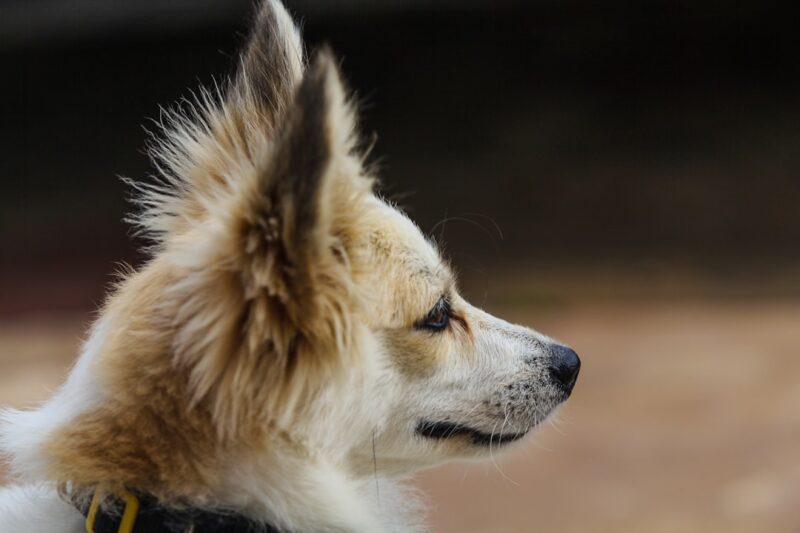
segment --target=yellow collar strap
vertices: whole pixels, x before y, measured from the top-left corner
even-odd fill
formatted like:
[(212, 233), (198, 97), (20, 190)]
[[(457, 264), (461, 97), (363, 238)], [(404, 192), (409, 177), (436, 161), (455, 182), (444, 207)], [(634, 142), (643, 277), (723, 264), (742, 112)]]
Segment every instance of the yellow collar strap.
[[(140, 503), (137, 497), (128, 491), (124, 491), (118, 496), (124, 501), (125, 505), (116, 533), (133, 533), (136, 520), (140, 507)], [(100, 492), (95, 491), (87, 515), (85, 524), (87, 533), (101, 533), (101, 531), (95, 531), (95, 524), (97, 520), (100, 505)]]

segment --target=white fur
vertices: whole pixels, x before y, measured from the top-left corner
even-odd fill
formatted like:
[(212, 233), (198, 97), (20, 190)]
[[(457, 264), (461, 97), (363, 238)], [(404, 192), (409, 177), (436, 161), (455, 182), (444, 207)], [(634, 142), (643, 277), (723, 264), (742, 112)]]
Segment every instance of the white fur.
[(22, 481), (33, 481), (44, 478), (46, 463), (40, 448), (47, 439), (50, 432), (66, 424), (78, 415), (103, 401), (103, 393), (94, 374), (93, 365), (98, 358), (106, 335), (109, 329), (107, 318), (97, 322), (93, 330), (67, 380), (58, 392), (38, 409), (27, 411), (8, 409), (0, 410), (0, 451), (11, 459), (12, 473)]
[(54, 488), (46, 484), (30, 484), (0, 488), (0, 533), (77, 533), (85, 531), (83, 518), (77, 510), (60, 499)]
[(7, 409), (0, 411), (0, 451), (9, 457), (13, 475), (20, 481), (26, 484), (0, 488), (0, 533), (16, 533), (20, 532), (39, 533), (74, 532), (85, 531), (83, 518), (76, 509), (62, 500), (52, 485), (34, 480), (44, 479), (46, 463), (41, 451), (41, 446), (51, 432), (67, 423), (76, 416), (102, 401), (103, 395), (92, 368), (99, 355), (108, 327), (106, 318), (96, 324), (67, 380), (59, 391), (48, 401), (36, 410), (22, 411)]

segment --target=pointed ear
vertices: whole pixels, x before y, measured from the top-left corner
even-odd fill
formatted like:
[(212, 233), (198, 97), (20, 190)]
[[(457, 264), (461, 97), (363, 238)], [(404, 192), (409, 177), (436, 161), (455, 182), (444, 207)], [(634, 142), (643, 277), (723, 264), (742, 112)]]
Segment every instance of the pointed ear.
[(344, 188), (360, 176), (345, 176), (343, 170), (335, 167), (352, 152), (351, 139), (355, 135), (352, 113), (345, 99), (344, 92), (333, 57), (328, 50), (322, 50), (317, 56), (298, 89), (286, 123), (277, 140), (277, 150), (271, 158), (271, 169), (263, 179), (264, 192), (280, 203), (284, 225), (282, 234), (289, 262), (298, 263), (311, 259), (324, 251), (324, 241), (331, 232), (332, 211)]
[[(187, 315), (208, 316), (208, 309), (216, 309), (214, 344), (199, 350), (193, 347), (178, 356), (193, 366), (193, 377), (198, 397), (216, 388), (230, 388), (216, 395), (214, 411), (221, 422), (247, 420), (267, 414), (282, 420), (304, 403), (299, 398), (316, 390), (320, 379), (329, 380), (349, 367), (350, 358), (358, 355), (355, 316), (362, 311), (364, 297), (354, 282), (351, 242), (357, 231), (359, 216), (373, 183), (363, 172), (359, 159), (353, 152), (354, 118), (331, 53), (323, 49), (308, 68), (276, 132), (272, 146), (240, 184), (238, 199), (224, 210), (225, 228), (215, 252), (200, 272), (221, 273), (218, 265), (236, 263), (221, 272), (228, 278), (212, 280), (212, 289), (203, 286), (193, 289)], [(229, 307), (221, 305), (220, 286), (237, 287)], [(252, 383), (240, 376), (258, 376)]]
[[(249, 204), (251, 226), (243, 249), (246, 255), (245, 277), (252, 292), (263, 290), (281, 299), (293, 324), (300, 330), (327, 322), (323, 317), (347, 301), (348, 285), (346, 235), (354, 222), (360, 197), (372, 190), (372, 180), (364, 175), (359, 159), (354, 155), (355, 120), (353, 111), (347, 100), (334, 58), (328, 49), (322, 49), (308, 68), (276, 134), (275, 145), (259, 171), (256, 191)], [(323, 332), (305, 331), (312, 336)]]

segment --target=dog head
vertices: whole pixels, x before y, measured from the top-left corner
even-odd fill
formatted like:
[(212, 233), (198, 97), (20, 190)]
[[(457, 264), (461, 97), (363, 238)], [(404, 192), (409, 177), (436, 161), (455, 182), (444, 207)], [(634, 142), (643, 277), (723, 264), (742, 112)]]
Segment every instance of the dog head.
[(169, 264), (172, 274), (162, 307), (172, 328), (170, 347), (178, 368), (187, 369), (193, 403), (207, 402), (221, 435), (232, 435), (254, 424), (274, 427), (312, 445), (335, 450), (357, 469), (372, 469), (373, 458), (381, 468), (401, 472), (451, 457), (480, 455), (525, 435), (569, 396), (581, 365), (574, 351), (528, 328), (509, 324), (474, 307), (459, 295), (454, 275), (435, 247), (401, 211), (376, 195), (357, 148), (356, 120), (331, 52), (323, 49), (306, 65), (298, 32), (278, 2), (265, 2), (233, 83), (217, 105), (206, 99), (205, 110), (190, 121), (175, 114), (172, 131), (156, 149), (156, 159), (165, 171), (162, 185), (143, 187), (141, 225), (157, 237), (156, 261)]

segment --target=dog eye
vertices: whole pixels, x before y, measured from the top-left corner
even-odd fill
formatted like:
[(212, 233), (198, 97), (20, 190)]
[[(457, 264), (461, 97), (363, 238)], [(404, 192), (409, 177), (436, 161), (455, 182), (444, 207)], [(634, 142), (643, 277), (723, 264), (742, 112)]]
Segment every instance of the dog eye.
[(416, 327), (420, 329), (424, 329), (437, 332), (442, 331), (448, 326), (451, 315), (451, 309), (449, 301), (445, 297), (441, 297), (434, 307), (431, 310), (426, 317), (416, 323)]

